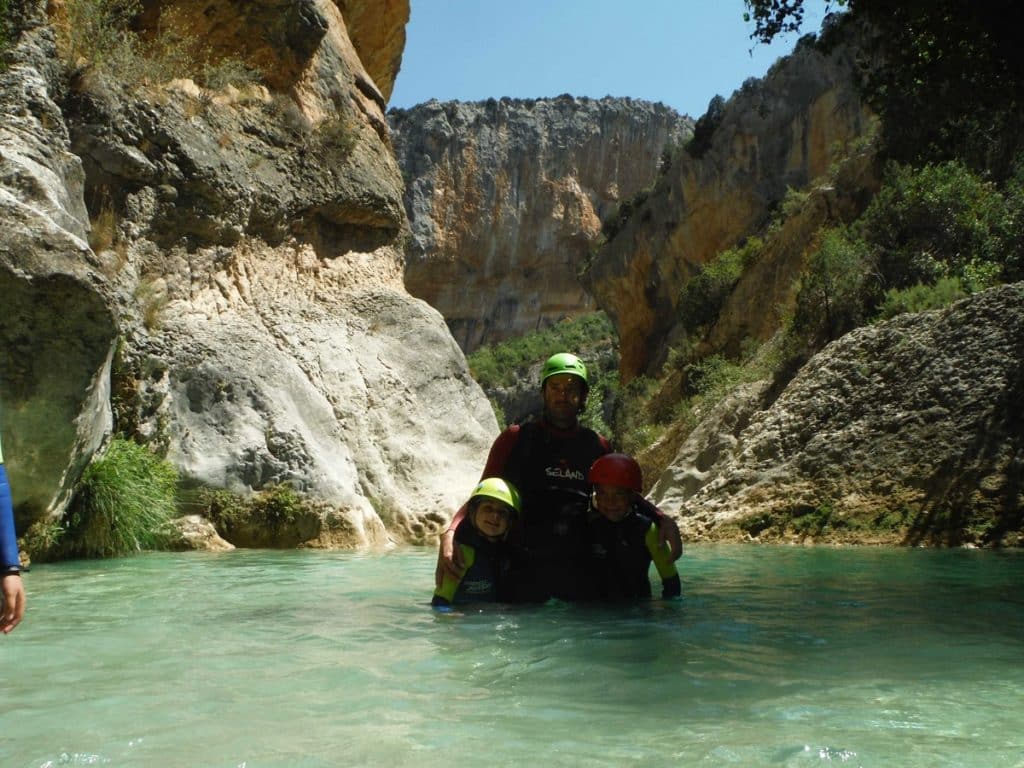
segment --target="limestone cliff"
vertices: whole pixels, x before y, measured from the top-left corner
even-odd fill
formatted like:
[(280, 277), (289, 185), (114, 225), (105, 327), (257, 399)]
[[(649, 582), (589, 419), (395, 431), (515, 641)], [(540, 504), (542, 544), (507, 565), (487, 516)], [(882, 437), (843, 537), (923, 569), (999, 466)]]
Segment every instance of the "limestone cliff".
[[(749, 80), (724, 104), (715, 104), (701, 120), (706, 128), (691, 152), (677, 152), (669, 169), (614, 236), (595, 256), (583, 280), (601, 308), (611, 316), (620, 334), (621, 372), (627, 380), (660, 364), (677, 314), (681, 287), (712, 257), (762, 227), (790, 188), (801, 189), (828, 170), (871, 125), (871, 117), (854, 86), (857, 50), (855, 44), (842, 42), (826, 53), (812, 45), (799, 45), (792, 55), (778, 61), (763, 80)], [(747, 297), (746, 318), (734, 318), (733, 326), (763, 342), (779, 327), (775, 307), (788, 301), (799, 266), (800, 249), (788, 248), (788, 262), (768, 261)], [(848, 203), (834, 194), (821, 197), (823, 216)], [(804, 231), (811, 235), (822, 217)], [(857, 197), (856, 189), (844, 193)], [(870, 178), (857, 183), (871, 184)]]
[(618, 204), (652, 183), (667, 151), (689, 137), (692, 122), (662, 105), (626, 99), (559, 98), (531, 100), (494, 99), (483, 103), (429, 102), (409, 110), (389, 111), (394, 147), (406, 181), (405, 205), (412, 231), (405, 271), (406, 288), (441, 311), (464, 351), (534, 330), (593, 307), (593, 300), (580, 285), (577, 273), (600, 238), (601, 222)]
[[(440, 315), (403, 288), (401, 244), (406, 230), (401, 177), (389, 145), (382, 105), (396, 70), (408, 5), (400, 0), (383, 4), (321, 0), (234, 2), (147, 2), (138, 23), (140, 35), (157, 35), (162, 13), (175, 9), (206, 42), (264, 72), (263, 84), (202, 89), (189, 79), (124, 84), (96, 75), (88, 60), (69, 71), (57, 63), (54, 29), (64, 23), (61, 3), (19, 3), (14, 38), (0, 82), (4, 120), (0, 127), (0, 211), (6, 236), (0, 244), (1, 342), (8, 353), (0, 374), (4, 443), (21, 529), (34, 519), (60, 517), (69, 485), (111, 429), (125, 431), (166, 452), (188, 481), (245, 492), (284, 481), (328, 504), (332, 511), (310, 541), (356, 543), (422, 539), (447, 516), (476, 476), (497, 423)], [(353, 14), (357, 45), (350, 36), (345, 12)]]

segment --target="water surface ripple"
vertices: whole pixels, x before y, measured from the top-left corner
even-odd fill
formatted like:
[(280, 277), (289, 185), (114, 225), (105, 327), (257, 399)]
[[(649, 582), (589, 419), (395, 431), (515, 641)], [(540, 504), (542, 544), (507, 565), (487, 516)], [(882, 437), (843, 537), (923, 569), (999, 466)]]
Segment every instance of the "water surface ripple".
[(27, 577), (31, 611), (15, 633), (0, 640), (5, 694), (0, 705), (0, 764), (5, 768), (88, 766), (252, 768), (354, 766), (522, 766), (777, 766), (1024, 767), (1024, 592), (1024, 552), (694, 546), (680, 563), (685, 595), (680, 601), (616, 608), (556, 604), (523, 608), (497, 607), (450, 615), (433, 614), (428, 607), (434, 553), (415, 549), (386, 554), (244, 551), (221, 554), (153, 554), (122, 560), (37, 566)]

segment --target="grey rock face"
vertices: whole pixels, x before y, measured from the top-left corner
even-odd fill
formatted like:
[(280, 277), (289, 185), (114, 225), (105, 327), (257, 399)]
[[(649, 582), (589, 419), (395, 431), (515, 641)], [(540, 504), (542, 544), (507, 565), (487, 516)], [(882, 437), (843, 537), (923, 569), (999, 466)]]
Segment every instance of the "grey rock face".
[(815, 356), (768, 409), (759, 406), (760, 390), (754, 388), (719, 406), (690, 437), (652, 491), (653, 499), (666, 510), (679, 515), (691, 537), (713, 535), (716, 528), (742, 518), (802, 513), (828, 503), (834, 516), (905, 511), (924, 520), (930, 514), (984, 514), (995, 520), (1018, 520), (1024, 507), (1024, 340), (1024, 283), (987, 290), (944, 310), (908, 315), (849, 333)]
[(0, 220), (4, 229), (0, 242), (0, 342), (5, 354), (0, 370), (0, 423), (3, 429), (4, 456), (14, 490), (20, 529), (47, 510), (62, 511), (67, 501), (69, 487), (110, 425), (108, 369), (117, 329), (117, 312), (112, 303), (112, 290), (84, 239), (89, 225), (83, 198), (84, 177), (79, 159), (70, 152), (67, 131), (54, 98), (54, 43), (52, 33), (41, 21), (41, 9), (37, 18), (9, 54), (9, 67), (0, 74), (0, 103), (5, 117), (0, 122)]
[(580, 285), (576, 275), (600, 237), (601, 221), (617, 204), (653, 182), (667, 149), (687, 139), (693, 122), (662, 105), (627, 99), (591, 99), (562, 96), (553, 99), (488, 101), (483, 103), (431, 102), (409, 109), (388, 112), (395, 150), (406, 181), (405, 205), (412, 231), (405, 273), (407, 288), (440, 310), (464, 351), (520, 334), (593, 308), (593, 302)]
[[(58, 498), (112, 428), (162, 449), (187, 482), (247, 492), (285, 481), (323, 504), (319, 520), (278, 545), (354, 546), (425, 540), (443, 523), (475, 482), (497, 425), (484, 395), (468, 375), (465, 360), (437, 312), (404, 291), (399, 243), (406, 228), (397, 163), (389, 150), (380, 99), (354, 52), (335, 3), (309, 0), (292, 21), (326, 29), (283, 57), (275, 76), (290, 79), (286, 94), (264, 88), (204, 90), (185, 80), (130, 89), (84, 73), (67, 90), (27, 70), (9, 71), (0, 100), (25, 122), (0, 126), (2, 217), (9, 236), (0, 247), (0, 286), (12, 311), (0, 318), (0, 340), (23, 355), (0, 370), (5, 449), (23, 527), (33, 519), (59, 516)], [(35, 58), (53, 62), (52, 37), (40, 2), (36, 36), (50, 46)], [(210, 30), (229, 29), (229, 4), (209, 9)], [(45, 473), (37, 454), (53, 453)], [(250, 57), (270, 56), (270, 48), (259, 48)], [(249, 534), (246, 542), (276, 543)]]

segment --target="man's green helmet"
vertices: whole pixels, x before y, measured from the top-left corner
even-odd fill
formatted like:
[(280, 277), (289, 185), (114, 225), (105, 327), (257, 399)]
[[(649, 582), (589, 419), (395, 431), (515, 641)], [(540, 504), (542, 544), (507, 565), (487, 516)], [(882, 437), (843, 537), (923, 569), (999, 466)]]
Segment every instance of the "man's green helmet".
[(470, 503), (481, 497), (491, 498), (502, 502), (510, 507), (518, 514), (521, 510), (521, 502), (519, 493), (513, 485), (500, 477), (484, 478), (474, 489), (470, 496)]
[(552, 355), (544, 364), (541, 376), (541, 386), (550, 376), (561, 374), (567, 374), (575, 376), (581, 379), (584, 385), (584, 393), (589, 388), (587, 370), (584, 364), (576, 355), (564, 352)]

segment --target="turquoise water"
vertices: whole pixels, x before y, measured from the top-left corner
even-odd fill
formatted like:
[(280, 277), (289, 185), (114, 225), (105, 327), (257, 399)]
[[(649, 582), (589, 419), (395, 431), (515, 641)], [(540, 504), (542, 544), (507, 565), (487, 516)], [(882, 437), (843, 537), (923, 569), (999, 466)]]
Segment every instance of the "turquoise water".
[(73, 766), (264, 768), (272, 766), (803, 766), (1024, 766), (1024, 553), (954, 551), (693, 546), (681, 562), (684, 599), (616, 610), (563, 605), (439, 615), (427, 609), (435, 555), (422, 549), (375, 555), (310, 552), (239, 551), (223, 554), (157, 554), (116, 561), (37, 566), (27, 577), (30, 613), (13, 635), (0, 638), (4, 694), (0, 703), (0, 767)]

